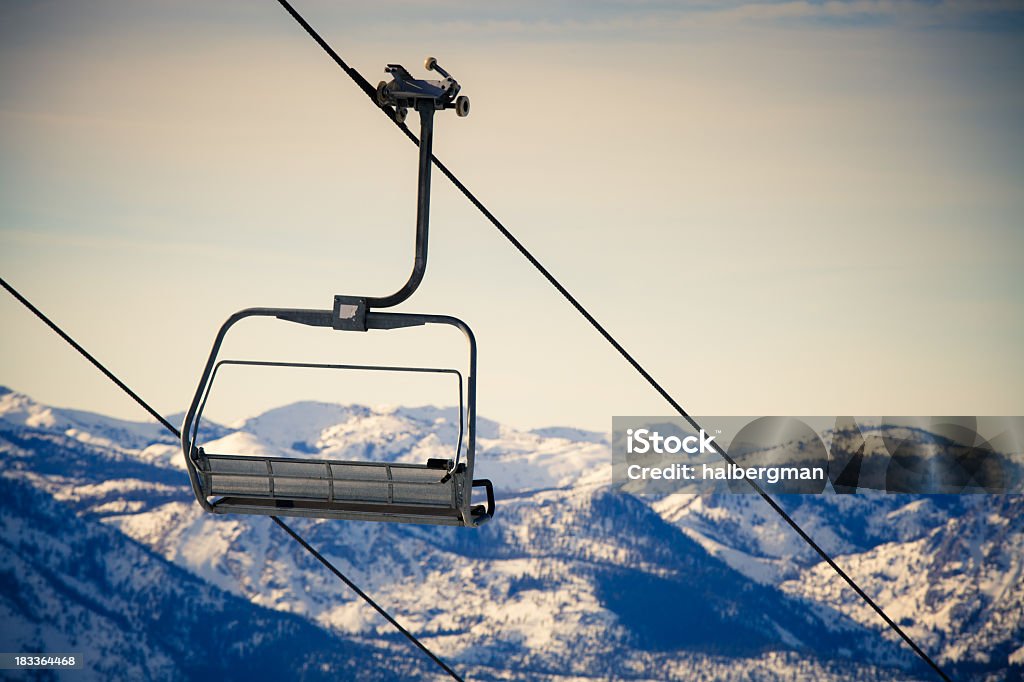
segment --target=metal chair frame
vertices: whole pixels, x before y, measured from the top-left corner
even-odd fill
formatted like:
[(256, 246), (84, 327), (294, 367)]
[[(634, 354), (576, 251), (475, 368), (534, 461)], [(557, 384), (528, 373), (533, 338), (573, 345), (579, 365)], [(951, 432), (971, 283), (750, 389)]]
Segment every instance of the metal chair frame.
[[(241, 320), (252, 317), (271, 317), (295, 322), (296, 315), (306, 324), (335, 328), (335, 311), (273, 308), (252, 308), (237, 312), (225, 322), (218, 334), (182, 427), (182, 446), (193, 491), (203, 508), (214, 513), (238, 513), (477, 526), (490, 519), (494, 511), (493, 487), (488, 480), (473, 480), (476, 443), (476, 373), (477, 351), (475, 337), (467, 324), (451, 316), (401, 313), (371, 312), (366, 315), (367, 329), (389, 330), (435, 324), (452, 326), (462, 331), (469, 345), (468, 371), (465, 377), (456, 369), (362, 365), (337, 365), (239, 360), (218, 360), (219, 352), (229, 330)], [(454, 459), (423, 465), (283, 457), (249, 456), (208, 453), (199, 444), (201, 419), (218, 371), (223, 365), (272, 366), (454, 374), (458, 379), (460, 399), (459, 438)], [(396, 500), (395, 491), (420, 486), (444, 486), (450, 501), (448, 505), (404, 503)], [(385, 480), (389, 496), (383, 501), (343, 499), (335, 494), (338, 483), (379, 488)], [(328, 494), (319, 498), (274, 491), (278, 480), (325, 481)], [(216, 499), (218, 479), (268, 481), (266, 492), (225, 495)], [(265, 472), (214, 471), (213, 464), (231, 461), (258, 462), (266, 467)], [(335, 465), (348, 469), (380, 469), (383, 476), (378, 479), (354, 478), (335, 475)], [(317, 475), (281, 473), (274, 467), (305, 464), (320, 471)], [(487, 506), (471, 504), (473, 487), (482, 488), (487, 492)], [(437, 472), (431, 480), (402, 480), (400, 473)]]

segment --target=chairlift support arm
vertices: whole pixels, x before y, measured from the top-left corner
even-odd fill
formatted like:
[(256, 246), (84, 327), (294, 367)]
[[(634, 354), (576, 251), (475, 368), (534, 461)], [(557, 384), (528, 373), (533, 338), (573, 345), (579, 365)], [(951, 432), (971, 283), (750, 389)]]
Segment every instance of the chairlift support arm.
[(458, 116), (463, 117), (469, 114), (469, 98), (458, 95), (461, 87), (450, 74), (439, 66), (433, 57), (428, 57), (424, 65), (427, 70), (435, 70), (445, 77), (440, 81), (416, 80), (402, 65), (390, 64), (384, 70), (393, 76), (391, 82), (381, 81), (377, 88), (377, 101), (380, 106), (393, 106), (396, 120), (404, 121), (409, 108), (416, 109), (420, 119), (416, 230), (413, 268), (406, 283), (393, 294), (382, 297), (366, 297), (366, 305), (372, 308), (386, 308), (398, 305), (408, 299), (419, 286), (425, 274), (427, 264), (434, 115), (435, 111), (454, 108)]

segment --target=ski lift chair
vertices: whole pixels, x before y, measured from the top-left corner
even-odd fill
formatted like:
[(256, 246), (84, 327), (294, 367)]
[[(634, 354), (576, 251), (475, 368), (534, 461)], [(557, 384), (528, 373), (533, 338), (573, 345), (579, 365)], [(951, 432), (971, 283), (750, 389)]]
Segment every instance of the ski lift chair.
[[(335, 295), (332, 309), (249, 308), (235, 313), (221, 327), (182, 425), (181, 442), (191, 486), (200, 505), (209, 512), (289, 516), (478, 527), (492, 518), (495, 506), (492, 482), (474, 479), (476, 428), (476, 340), (467, 323), (447, 315), (381, 312), (375, 309), (395, 306), (409, 298), (421, 281), (426, 269), (433, 115), (435, 111), (454, 108), (460, 117), (468, 114), (468, 98), (458, 97), (459, 85), (430, 57), (424, 65), (445, 75), (445, 81), (417, 81), (400, 65), (388, 65), (386, 71), (395, 77), (377, 88), (378, 103), (400, 121), (409, 107), (419, 112), (421, 124), (415, 261), (408, 281), (394, 294), (380, 298)], [(210, 452), (200, 442), (202, 415), (219, 368), (227, 365), (238, 365), (358, 370), (450, 373), (458, 376), (460, 401), (459, 441), (451, 459), (428, 459), (424, 464), (352, 461)], [(377, 332), (429, 325), (447, 325), (461, 330), (469, 345), (468, 371), (464, 379), (458, 370), (433, 368), (218, 360), (220, 348), (229, 330), (237, 323), (250, 317), (269, 317), (293, 323), (341, 331)], [(473, 504), (474, 489), (484, 489), (486, 504)]]

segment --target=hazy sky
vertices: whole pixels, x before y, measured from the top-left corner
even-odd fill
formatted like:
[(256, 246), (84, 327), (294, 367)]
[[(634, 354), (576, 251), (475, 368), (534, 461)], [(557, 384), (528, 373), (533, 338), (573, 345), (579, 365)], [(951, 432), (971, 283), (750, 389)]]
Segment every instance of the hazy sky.
[[(474, 104), (471, 117), (439, 116), (434, 150), (694, 414), (1024, 414), (1024, 2), (427, 2), (360, 3), (296, 0), (296, 5), (349, 62), (375, 83), (391, 61), (419, 72), (428, 53), (453, 72)], [(0, 272), (167, 414), (185, 409), (218, 325), (235, 309), (250, 306), (329, 307), (334, 293), (384, 295), (402, 284), (410, 266), (415, 209), (415, 151), (275, 2), (92, 2), (0, 2)], [(435, 182), (430, 266), (422, 289), (401, 309), (458, 315), (472, 325), (480, 343), (479, 407), (483, 415), (518, 426), (571, 425), (608, 430), (612, 414), (668, 414), (670, 410), (442, 177)], [(145, 415), (10, 298), (0, 295), (0, 383), (44, 401), (140, 419)], [(465, 358), (457, 332), (418, 330), (359, 336), (265, 321), (236, 326), (230, 357), (452, 366)], [(227, 373), (209, 415), (226, 420), (296, 399), (398, 404), (453, 403), (449, 381), (250, 372)]]

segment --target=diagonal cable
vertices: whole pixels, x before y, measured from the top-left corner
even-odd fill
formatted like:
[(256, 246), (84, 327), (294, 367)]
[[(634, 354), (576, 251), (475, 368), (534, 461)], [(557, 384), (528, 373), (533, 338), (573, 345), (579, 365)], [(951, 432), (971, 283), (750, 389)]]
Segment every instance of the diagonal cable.
[[(494, 214), (474, 195), (436, 155), (431, 155), (434, 165), (534, 267), (655, 390), (683, 418), (695, 429), (700, 430), (700, 425), (671, 395), (560, 282)], [(755, 491), (808, 545), (906, 644), (946, 682), (951, 680), (938, 665), (831, 557), (758, 483), (745, 478)], [(386, 113), (390, 119), (413, 143), (418, 145), (418, 139), (405, 123), (397, 120), (392, 107), (379, 105), (376, 100), (375, 90), (357, 70), (346, 63), (341, 57), (295, 9), (287, 0), (277, 1), (369, 98), (374, 105)], [(712, 447), (727, 463), (736, 464), (735, 460), (714, 441)]]
[(291, 528), (275, 515), (270, 518), (309, 552), (315, 558), (332, 572), (368, 604), (372, 607), (402, 634), (423, 652), (448, 675), (461, 682), (462, 678), (442, 660), (424, 645), (411, 633), (399, 623), (384, 609), (347, 577), (328, 560), (312, 547)]
[(79, 344), (14, 288), (0, 277), (0, 285), (66, 342), (82, 355), (87, 360), (104, 375), (128, 395), (164, 427), (180, 439), (180, 431), (123, 382), (90, 353)]

